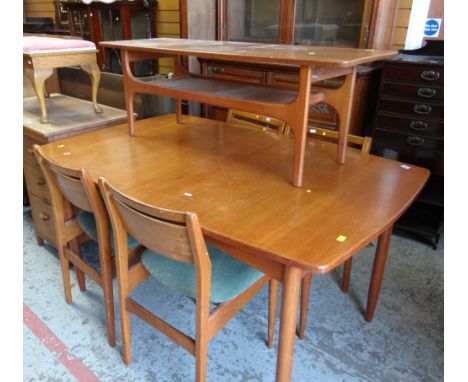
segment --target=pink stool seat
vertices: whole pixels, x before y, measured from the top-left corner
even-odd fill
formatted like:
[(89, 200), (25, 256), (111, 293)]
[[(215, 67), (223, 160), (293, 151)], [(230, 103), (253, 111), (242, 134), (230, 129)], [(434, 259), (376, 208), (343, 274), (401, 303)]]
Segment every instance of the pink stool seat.
[(96, 48), (95, 44), (92, 42), (84, 40), (71, 39), (59, 38), (43, 37), (39, 36), (23, 36), (23, 53), (30, 54), (39, 53), (62, 52), (73, 51), (82, 51), (95, 50)]

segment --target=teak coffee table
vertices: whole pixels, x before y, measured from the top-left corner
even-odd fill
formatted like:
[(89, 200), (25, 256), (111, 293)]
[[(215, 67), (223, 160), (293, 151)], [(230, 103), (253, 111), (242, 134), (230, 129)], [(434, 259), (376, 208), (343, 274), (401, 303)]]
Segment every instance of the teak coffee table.
[[(329, 104), (337, 110), (340, 122), (337, 162), (341, 164), (345, 162), (345, 155), (357, 65), (383, 59), (395, 55), (397, 51), (329, 47), (284, 45), (164, 38), (128, 40), (99, 43), (102, 47), (120, 49), (121, 55), (130, 135), (135, 135), (135, 126), (132, 118), (133, 110), (133, 98), (135, 93), (147, 93), (176, 98), (177, 123), (181, 123), (181, 99), (262, 114), (282, 120), (289, 124), (294, 132), (294, 152), (292, 182), (295, 186), (302, 186), (308, 111), (309, 105), (323, 101)], [(301, 67), (298, 88), (273, 87), (245, 82), (212, 78), (189, 72), (182, 65), (182, 58), (187, 56), (230, 61), (292, 65)], [(131, 70), (131, 62), (148, 59), (155, 59), (162, 57), (174, 57), (175, 71), (176, 76), (171, 79), (145, 82), (135, 77)], [(311, 86), (312, 83), (342, 76), (346, 77), (343, 84), (339, 89), (333, 89)]]

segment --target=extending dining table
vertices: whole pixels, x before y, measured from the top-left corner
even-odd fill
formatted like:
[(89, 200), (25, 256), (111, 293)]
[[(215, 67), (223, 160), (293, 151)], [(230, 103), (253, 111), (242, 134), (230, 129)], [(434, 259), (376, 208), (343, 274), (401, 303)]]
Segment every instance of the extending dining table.
[(259, 129), (235, 126), (222, 122), (185, 115), (180, 125), (172, 114), (136, 121), (136, 134), (130, 137), (124, 124), (43, 145), (43, 152), (54, 161), (73, 168), (87, 168), (95, 182), (101, 175), (123, 192), (146, 203), (169, 209), (197, 212), (206, 240), (231, 255), (266, 273), (283, 284), (281, 302), (280, 329), (277, 362), (277, 381), (287, 381), (291, 379), (298, 302), (301, 280), (308, 272), (323, 274), (331, 271), (376, 238), (380, 238), (369, 289), (368, 306), (375, 309), (384, 271), (392, 225), (409, 206), (430, 176), (427, 169), (347, 149), (347, 163), (344, 167), (335, 161), (336, 145), (312, 139), (306, 140), (304, 160), (307, 167), (302, 188), (294, 187), (289, 181), (289, 163), (294, 154), (294, 141), (290, 137)]
[[(335, 109), (339, 118), (339, 138), (336, 157), (338, 163), (345, 164), (345, 158), (355, 83), (357, 66), (391, 57), (398, 53), (392, 50), (381, 50), (315, 46), (291, 45), (167, 38), (143, 39), (99, 42), (102, 47), (120, 50), (130, 135), (136, 134), (133, 116), (133, 98), (136, 93), (146, 93), (176, 98), (177, 122), (181, 122), (181, 100), (193, 101), (216, 106), (241, 110), (266, 115), (286, 122), (294, 133), (294, 154), (292, 160), (292, 183), (296, 186), (301, 187), (303, 180), (304, 158), (309, 106), (323, 101)], [(285, 65), (299, 68), (299, 80), (297, 87), (287, 88), (279, 86), (257, 84), (243, 81), (214, 78), (188, 71), (182, 61), (188, 57), (194, 57), (239, 62), (266, 63), (270, 65)], [(160, 58), (163, 57), (174, 57), (175, 76), (166, 80), (149, 80), (136, 77), (132, 71), (132, 66), (135, 61)], [(337, 88), (319, 86), (321, 81), (338, 77), (343, 77), (342, 85)]]

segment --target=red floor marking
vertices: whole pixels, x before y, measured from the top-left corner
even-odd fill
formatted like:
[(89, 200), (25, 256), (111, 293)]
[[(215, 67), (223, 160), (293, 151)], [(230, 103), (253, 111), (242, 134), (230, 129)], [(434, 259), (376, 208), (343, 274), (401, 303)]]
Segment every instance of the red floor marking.
[(93, 381), (99, 382), (99, 380), (81, 361), (81, 360), (69, 352), (68, 348), (60, 340), (34, 312), (23, 302), (23, 322), (36, 336), (53, 355), (57, 359), (76, 377), (78, 381), (95, 382)]

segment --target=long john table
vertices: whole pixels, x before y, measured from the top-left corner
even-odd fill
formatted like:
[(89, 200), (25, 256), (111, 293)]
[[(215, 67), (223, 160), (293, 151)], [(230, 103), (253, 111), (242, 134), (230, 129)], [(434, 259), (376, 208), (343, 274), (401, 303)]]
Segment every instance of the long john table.
[(305, 173), (303, 188), (292, 187), (287, 180), (289, 176), (288, 164), (294, 154), (294, 143), (288, 137), (253, 129), (230, 126), (220, 122), (185, 116), (182, 124), (176, 124), (173, 114), (135, 122), (139, 132), (134, 138), (127, 135), (127, 125), (121, 125), (45, 145), (43, 149), (46, 155), (62, 165), (89, 170), (96, 182), (101, 175), (129, 195), (148, 203), (171, 209), (192, 211), (198, 214), (206, 239), (232, 255), (263, 271), (283, 284), (280, 331), (277, 364), (277, 381), (289, 381), (291, 377), (298, 301), (301, 279), (308, 272), (322, 274), (330, 271), (358, 251), (376, 237), (380, 237), (368, 298), (368, 311), (375, 309), (382, 279), (392, 225), (417, 196), (429, 176), (429, 171), (415, 166), (407, 167), (398, 162), (375, 156), (361, 154), (358, 150), (348, 149), (347, 166), (339, 166), (334, 159), (334, 145), (309, 139), (305, 145), (304, 164), (315, 170)]
[[(181, 121), (181, 99), (228, 108), (233, 108), (266, 115), (288, 122), (294, 132), (294, 150), (292, 182), (295, 186), (302, 186), (307, 123), (309, 105), (323, 101), (335, 108), (339, 117), (339, 140), (337, 154), (337, 163), (344, 164), (357, 65), (371, 62), (393, 56), (397, 51), (311, 46), (296, 46), (252, 43), (163, 38), (100, 42), (102, 47), (120, 49), (124, 81), (126, 105), (128, 116), (130, 134), (135, 135), (133, 116), (133, 98), (135, 93), (147, 93), (176, 98), (177, 122)], [(181, 65), (182, 57), (189, 56), (243, 62), (295, 65), (300, 67), (298, 90), (267, 86), (237, 81), (224, 80), (207, 77), (188, 72)], [(131, 69), (131, 62), (168, 56), (174, 58), (176, 77), (169, 80), (144, 81), (133, 76)], [(310, 84), (340, 76), (345, 76), (343, 85), (337, 89), (318, 87)]]

